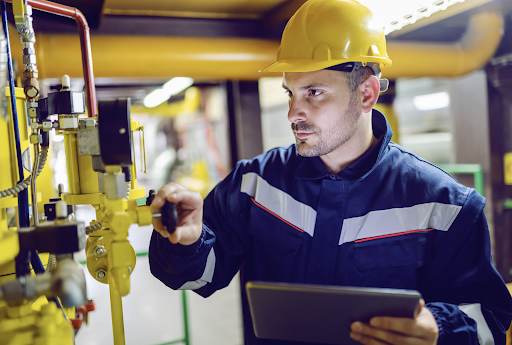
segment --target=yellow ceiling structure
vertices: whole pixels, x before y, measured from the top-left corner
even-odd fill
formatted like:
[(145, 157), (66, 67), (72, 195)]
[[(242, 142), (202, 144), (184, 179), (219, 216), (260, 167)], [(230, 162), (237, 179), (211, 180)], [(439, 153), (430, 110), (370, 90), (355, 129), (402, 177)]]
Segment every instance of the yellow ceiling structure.
[[(60, 3), (80, 9), (85, 15), (91, 25), (91, 45), (95, 78), (121, 79), (126, 78), (167, 80), (177, 76), (191, 77), (197, 80), (255, 80), (265, 75), (257, 71), (274, 61), (282, 31), (287, 21), (306, 0), (93, 0), (56, 0)], [(481, 67), (493, 56), (501, 41), (504, 25), (503, 16), (512, 12), (511, 0), (468, 0), (450, 7), (446, 12), (438, 12), (388, 36), (388, 53), (393, 62), (393, 66), (383, 71), (383, 76), (392, 79), (403, 77), (428, 76), (440, 76), (451, 77), (464, 74)], [(34, 26), (36, 30), (36, 49), (40, 78), (60, 78), (64, 73), (74, 78), (82, 78), (81, 59), (78, 36), (72, 20), (55, 16), (40, 16), (34, 10)], [(22, 49), (15, 29), (11, 27), (10, 36), (13, 57), (21, 61)]]
[(136, 1), (132, 0), (106, 0), (103, 5), (103, 13), (115, 15), (144, 15), (157, 16), (180, 17), (210, 18), (237, 19), (261, 19), (265, 14), (286, 2), (286, 0), (203, 0), (191, 0), (187, 1), (177, 0), (171, 0), (167, 1), (155, 0)]

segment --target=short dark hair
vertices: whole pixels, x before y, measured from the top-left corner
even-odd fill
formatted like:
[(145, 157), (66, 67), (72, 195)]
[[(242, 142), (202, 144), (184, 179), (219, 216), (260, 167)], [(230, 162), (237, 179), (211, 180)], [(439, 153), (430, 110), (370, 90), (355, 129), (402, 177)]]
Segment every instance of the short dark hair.
[(354, 93), (359, 85), (367, 78), (372, 75), (375, 75), (373, 69), (367, 66), (363, 66), (354, 70), (353, 71), (348, 73), (347, 78), (349, 89), (351, 93)]

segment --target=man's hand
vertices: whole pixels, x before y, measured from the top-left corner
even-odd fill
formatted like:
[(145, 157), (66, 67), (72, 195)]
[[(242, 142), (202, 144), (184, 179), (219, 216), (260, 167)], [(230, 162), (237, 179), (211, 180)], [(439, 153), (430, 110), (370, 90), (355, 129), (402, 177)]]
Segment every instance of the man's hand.
[(354, 322), (351, 326), (351, 331), (350, 336), (355, 340), (363, 344), (372, 345), (386, 345), (391, 344), (395, 345), (408, 344), (434, 345), (437, 344), (439, 330), (435, 318), (426, 306), (424, 300), (420, 300), (417, 314), (414, 319), (386, 317), (375, 317), (371, 319), (369, 325), (359, 322)]
[(197, 192), (191, 191), (184, 187), (175, 183), (169, 183), (160, 189), (155, 196), (150, 208), (152, 213), (159, 213), (166, 200), (176, 204), (176, 208), (178, 216), (176, 230), (173, 234), (169, 234), (166, 228), (162, 223), (160, 218), (153, 218), (153, 225), (155, 230), (160, 233), (163, 237), (168, 238), (171, 243), (179, 243), (183, 245), (190, 245), (194, 243), (200, 238), (202, 231), (202, 224), (203, 202), (201, 195)]

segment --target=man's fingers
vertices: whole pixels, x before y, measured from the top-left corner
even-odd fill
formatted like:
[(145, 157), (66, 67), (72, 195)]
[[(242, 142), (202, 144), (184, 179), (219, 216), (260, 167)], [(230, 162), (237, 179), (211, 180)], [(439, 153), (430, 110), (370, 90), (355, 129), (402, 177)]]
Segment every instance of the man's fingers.
[(414, 319), (416, 319), (419, 315), (421, 313), (422, 309), (425, 305), (425, 303), (424, 299), (420, 299), (420, 300), (414, 314)]
[(185, 210), (202, 208), (203, 204), (203, 200), (199, 192), (187, 190), (181, 190), (174, 192), (168, 200), (177, 204), (179, 203), (181, 208)]
[(167, 238), (169, 235), (166, 230), (167, 230), (165, 226), (163, 225), (160, 217), (156, 217), (152, 219), (152, 221), (153, 227), (163, 236)]
[(167, 201), (176, 203), (175, 197), (175, 193), (179, 191), (187, 190), (186, 188), (175, 183), (169, 183), (158, 190), (157, 194), (156, 194), (150, 207), (152, 213), (157, 213), (160, 209), (165, 203)]
[(163, 224), (161, 217), (155, 217), (152, 222), (156, 231), (160, 233), (163, 237), (168, 238), (170, 242), (174, 244), (179, 243), (183, 245), (190, 245), (194, 243), (199, 239), (202, 232), (202, 214), (203, 200), (199, 192), (192, 191), (175, 183), (170, 183), (159, 189), (150, 205), (151, 213), (160, 213), (166, 201), (176, 204), (176, 208), (178, 217), (175, 231), (171, 235)]
[(169, 241), (174, 244), (179, 243), (183, 245), (190, 245), (196, 242), (199, 234), (197, 234), (195, 226), (180, 226), (182, 227), (177, 227), (175, 232), (163, 237), (168, 237)]
[(193, 209), (202, 208), (203, 200), (199, 192), (191, 191), (181, 186), (166, 185), (161, 189), (157, 193), (150, 207), (153, 213), (158, 213), (161, 208), (165, 203), (167, 201), (177, 204), (180, 204), (181, 209)]
[(413, 319), (405, 318), (383, 317), (375, 317), (370, 320), (370, 325), (374, 327), (382, 330), (396, 332), (406, 334), (410, 336), (420, 337), (424, 335), (416, 325), (416, 321)]
[(351, 338), (363, 344), (368, 345), (390, 345), (386, 343), (376, 339), (359, 333), (351, 332), (350, 335)]
[(410, 337), (388, 330), (380, 328), (376, 328), (366, 324), (358, 322), (354, 322), (351, 327), (352, 333), (359, 333), (361, 336), (361, 340), (354, 339), (365, 344), (408, 344)]

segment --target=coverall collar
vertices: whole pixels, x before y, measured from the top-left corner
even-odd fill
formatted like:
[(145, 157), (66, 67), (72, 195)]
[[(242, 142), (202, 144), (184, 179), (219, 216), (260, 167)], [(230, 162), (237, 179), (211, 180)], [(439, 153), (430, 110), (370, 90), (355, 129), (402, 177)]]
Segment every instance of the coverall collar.
[[(341, 180), (356, 180), (361, 179), (370, 173), (372, 169), (382, 158), (393, 134), (390, 126), (385, 117), (379, 110), (372, 109), (372, 128), (374, 136), (378, 139), (378, 143), (367, 151), (354, 162), (337, 174), (336, 179)], [(329, 178), (330, 174), (327, 170), (320, 157), (303, 157), (295, 173), (295, 177), (299, 179), (314, 179)]]

